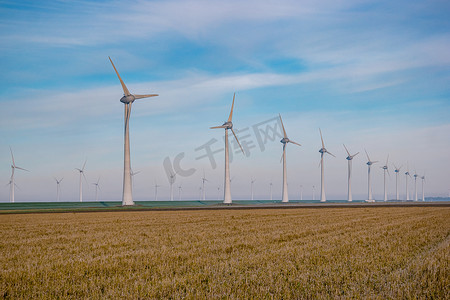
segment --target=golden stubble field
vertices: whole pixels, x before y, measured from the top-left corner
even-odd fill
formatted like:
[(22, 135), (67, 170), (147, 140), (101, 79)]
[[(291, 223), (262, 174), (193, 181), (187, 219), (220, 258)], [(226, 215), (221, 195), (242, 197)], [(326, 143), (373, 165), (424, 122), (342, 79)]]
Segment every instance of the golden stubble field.
[(391, 207), (380, 208), (290, 209), (126, 212), (0, 215), (1, 251), (0, 290), (2, 298), (130, 298), (195, 298), (200, 299), (229, 298), (233, 299), (256, 298), (294, 299), (305, 298), (433, 298), (448, 299), (450, 282), (449, 260), (450, 256), (450, 208)]

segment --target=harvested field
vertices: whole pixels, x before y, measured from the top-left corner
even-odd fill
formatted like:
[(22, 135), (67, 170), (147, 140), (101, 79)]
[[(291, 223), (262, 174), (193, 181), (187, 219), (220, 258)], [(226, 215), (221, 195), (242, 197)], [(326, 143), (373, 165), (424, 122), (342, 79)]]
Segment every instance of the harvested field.
[(450, 294), (450, 207), (372, 207), (367, 208), (278, 209), (128, 212), (0, 215), (1, 251), (0, 292), (3, 298), (186, 298), (326, 298), (448, 298)]

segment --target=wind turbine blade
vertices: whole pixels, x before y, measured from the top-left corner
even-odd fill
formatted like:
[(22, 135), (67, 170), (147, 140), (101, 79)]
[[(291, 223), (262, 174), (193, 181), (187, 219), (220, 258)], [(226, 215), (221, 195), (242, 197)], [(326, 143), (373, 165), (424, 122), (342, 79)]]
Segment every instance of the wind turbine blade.
[(378, 163), (380, 161), (373, 161), (372, 164)]
[(284, 138), (287, 138), (287, 135), (282, 121), (281, 114), (279, 114), (279, 117), (281, 122), (284, 135)]
[(10, 149), (12, 160), (13, 166), (15, 167), (14, 157), (13, 154), (11, 146)]
[(390, 154), (388, 154), (386, 162), (386, 167), (388, 165), (389, 155)]
[(109, 59), (119, 79), (123, 89), (124, 93), (125, 97), (126, 96), (130, 95), (130, 93), (127, 88), (120, 76), (117, 70), (110, 57), (109, 58)]
[(222, 125), (222, 126), (209, 127), (211, 128), (209, 129), (215, 129), (222, 128), (226, 128), (226, 127)]
[(87, 161), (87, 159), (86, 159), (81, 170), (84, 171), (85, 166)]
[(18, 169), (30, 172), (29, 170), (19, 167), (15, 166), (16, 169)]
[(326, 153), (330, 154), (331, 156), (336, 157), (335, 155), (330, 152), (327, 151)]
[(320, 135), (321, 136), (322, 148), (325, 148), (323, 139), (320, 127), (319, 129)]
[(289, 140), (289, 142), (299, 146), (300, 146), (302, 145), (298, 143), (291, 140)]
[(231, 122), (232, 120), (233, 110), (234, 108), (235, 94), (234, 92), (233, 98), (232, 107), (229, 115), (228, 122)]
[(82, 170), (77, 168), (74, 169), (77, 170), (80, 172), (82, 172)]
[(360, 153), (361, 152), (358, 152), (351, 157), (354, 157)]
[(344, 143), (343, 145), (349, 157), (351, 156), (348, 150), (345, 145)]
[(133, 97), (134, 95), (135, 99), (139, 99), (152, 97), (159, 96), (158, 94), (152, 94), (142, 95), (138, 95), (134, 94)]
[(366, 150), (367, 149), (364, 149), (369, 162), (370, 162), (370, 158)]
[(243, 154), (245, 155), (245, 153), (239, 141), (238, 140), (238, 139), (233, 129), (231, 127), (231, 130), (237, 142), (238, 143)]

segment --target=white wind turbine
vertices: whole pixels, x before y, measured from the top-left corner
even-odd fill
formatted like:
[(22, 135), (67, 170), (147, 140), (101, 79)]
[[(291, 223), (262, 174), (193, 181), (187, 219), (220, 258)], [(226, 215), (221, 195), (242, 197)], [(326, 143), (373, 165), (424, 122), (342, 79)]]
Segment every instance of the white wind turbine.
[(158, 185), (155, 179), (155, 186), (154, 184), (155, 190), (155, 201), (157, 201), (158, 197), (157, 198), (158, 194), (158, 187), (161, 187), (161, 185)]
[(56, 182), (57, 186), (56, 192), (57, 196), (57, 202), (61, 201), (60, 200), (60, 183), (61, 183), (63, 179), (62, 177), (59, 181), (57, 178), (54, 178)]
[(384, 169), (383, 170), (384, 176), (384, 200), (386, 203), (387, 199), (387, 195), (386, 182), (386, 172), (387, 172), (389, 176), (388, 164), (389, 154), (387, 157), (386, 164), (380, 168)]
[(293, 141), (288, 138), (282, 121), (281, 115), (279, 113), (279, 116), (282, 126), (284, 136), (280, 141), (283, 145), (283, 152), (282, 156), (283, 166), (283, 179), (282, 198), (282, 202), (285, 203), (289, 202), (288, 193), (287, 175), (286, 160), (286, 146), (289, 142), (296, 145), (301, 146), (300, 144)]
[(140, 173), (140, 171), (138, 171), (134, 172), (130, 167), (130, 174), (132, 182), (132, 185), (134, 189), (134, 176)]
[(320, 127), (319, 130), (321, 138), (322, 146), (322, 147), (319, 151), (321, 154), (321, 159), (320, 163), (321, 169), (321, 198), (320, 202), (326, 202), (325, 188), (324, 173), (324, 162), (323, 158), (325, 153), (327, 153), (335, 157), (335, 155), (334, 155), (325, 148), (323, 139)]
[(359, 152), (355, 153), (357, 154), (351, 155), (350, 153), (346, 147), (345, 144), (343, 145), (348, 155), (346, 158), (348, 161), (348, 201), (351, 202), (352, 202), (352, 197), (351, 180), (352, 164), (352, 160)]
[(409, 197), (408, 182), (408, 176), (411, 177), (410, 173), (409, 172), (409, 166), (407, 166), (407, 171), (404, 173), (406, 178), (406, 201), (409, 201)]
[(180, 202), (181, 200), (181, 195), (182, 187), (181, 183), (178, 187), (178, 194), (179, 198), (178, 196)]
[(176, 174), (172, 173), (171, 173), (169, 177), (170, 189), (170, 201), (173, 201), (173, 185), (175, 182), (176, 178)]
[(414, 201), (418, 202), (416, 201), (418, 201), (417, 184), (417, 177), (419, 177), (419, 176), (415, 170), (415, 174), (413, 175), (415, 183), (414, 181), (415, 197)]
[(130, 150), (129, 125), (132, 103), (137, 99), (147, 98), (151, 97), (158, 96), (157, 94), (151, 94), (143, 95), (131, 94), (128, 90), (126, 86), (120, 76), (110, 57), (109, 59), (119, 79), (123, 89), (124, 95), (120, 100), (125, 106), (124, 121), (125, 125), (124, 140), (124, 165), (123, 188), (122, 205), (134, 205), (132, 197), (132, 188)]
[(205, 177), (205, 173), (203, 170), (203, 177), (201, 178), (202, 182), (202, 200), (205, 201), (205, 182), (208, 182), (207, 178)]
[(424, 189), (425, 175), (423, 176), (421, 176), (422, 182), (422, 201), (426, 201), (424, 199)]
[(254, 183), (256, 180), (252, 178), (251, 179), (251, 200), (254, 200), (254, 192), (253, 187)]
[(303, 185), (300, 185), (300, 200), (303, 200)]
[(270, 199), (272, 202), (273, 198), (273, 184), (271, 181), (269, 185), (270, 185)]
[(398, 169), (395, 165), (394, 163), (394, 166), (395, 170), (394, 170), (396, 174), (396, 200), (399, 201), (399, 197), (398, 182), (398, 177), (401, 167), (401, 165)]
[(221, 199), (220, 198), (220, 186), (218, 186), (217, 189), (218, 193), (217, 196), (217, 200)]
[(224, 199), (223, 203), (228, 204), (232, 203), (230, 183), (229, 157), (228, 133), (228, 129), (231, 129), (232, 132), (243, 153), (245, 154), (240, 143), (239, 142), (237, 137), (233, 129), (232, 117), (233, 113), (235, 94), (233, 96), (233, 100), (231, 109), (228, 120), (224, 124), (220, 126), (210, 127), (210, 129), (214, 129), (221, 128), (225, 129), (225, 165), (224, 188)]
[(98, 200), (98, 190), (101, 190), (99, 184), (100, 179), (99, 177), (96, 183), (93, 183), (94, 186), (95, 184), (95, 198), (97, 202)]
[(83, 199), (82, 194), (82, 176), (86, 179), (85, 175), (84, 174), (84, 170), (87, 160), (85, 160), (85, 161), (82, 168), (81, 169), (77, 168), (74, 169), (77, 170), (78, 170), (80, 175), (79, 182), (79, 199), (81, 203)]
[(367, 198), (366, 202), (374, 202), (376, 201), (372, 198), (371, 179), (371, 165), (378, 162), (379, 161), (371, 161), (369, 156), (366, 150), (365, 151), (365, 152), (367, 156), (368, 162), (366, 163), (368, 166), (368, 200)]
[(16, 166), (15, 163), (13, 153), (11, 148), (10, 146), (10, 150), (12, 159), (12, 164), (11, 166), (12, 172), (9, 184), (10, 186), (10, 202), (13, 203), (15, 202), (15, 187), (17, 186), (15, 183), (14, 179), (15, 169), (17, 169), (26, 171), (30, 172), (29, 171), (23, 168)]

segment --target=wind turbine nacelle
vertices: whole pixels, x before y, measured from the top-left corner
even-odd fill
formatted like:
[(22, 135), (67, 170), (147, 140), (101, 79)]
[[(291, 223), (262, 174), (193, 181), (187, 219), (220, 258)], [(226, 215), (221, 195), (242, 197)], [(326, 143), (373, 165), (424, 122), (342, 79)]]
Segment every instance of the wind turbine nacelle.
[(232, 129), (233, 125), (232, 122), (226, 122), (221, 126), (224, 126), (225, 129)]
[(132, 103), (136, 98), (132, 95), (125, 95), (127, 96), (123, 96), (120, 100), (120, 102), (124, 103), (125, 104)]
[(328, 151), (324, 148), (322, 148), (318, 151), (323, 154), (327, 152)]
[(289, 142), (290, 140), (288, 138), (284, 138), (279, 141), (284, 144), (285, 144)]
[(350, 161), (351, 159), (352, 161), (353, 157), (347, 156), (346, 159)]
[(367, 165), (370, 166), (373, 164), (373, 163), (369, 161), (368, 163), (367, 161)]

